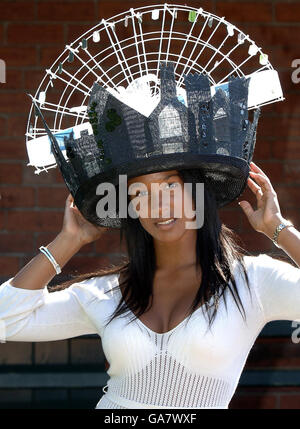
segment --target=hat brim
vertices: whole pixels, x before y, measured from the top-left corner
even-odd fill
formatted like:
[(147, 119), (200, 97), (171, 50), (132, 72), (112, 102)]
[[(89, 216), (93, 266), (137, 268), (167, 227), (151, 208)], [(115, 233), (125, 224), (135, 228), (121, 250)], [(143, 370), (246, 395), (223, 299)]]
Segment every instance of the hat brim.
[(209, 182), (215, 194), (218, 209), (223, 207), (238, 198), (245, 189), (250, 170), (248, 162), (244, 158), (233, 157), (222, 155), (208, 155), (188, 153), (162, 154), (148, 158), (135, 159), (132, 163), (121, 164), (111, 169), (96, 175), (86, 182), (78, 189), (74, 198), (74, 202), (80, 211), (87, 220), (99, 226), (114, 228), (121, 228), (121, 220), (118, 214), (118, 209), (109, 217), (102, 218), (96, 215), (96, 205), (102, 196), (96, 194), (96, 188), (101, 183), (107, 182), (111, 183), (117, 187), (119, 184), (119, 175), (127, 175), (127, 179), (153, 173), (158, 172), (176, 169), (200, 169), (204, 175), (205, 179)]

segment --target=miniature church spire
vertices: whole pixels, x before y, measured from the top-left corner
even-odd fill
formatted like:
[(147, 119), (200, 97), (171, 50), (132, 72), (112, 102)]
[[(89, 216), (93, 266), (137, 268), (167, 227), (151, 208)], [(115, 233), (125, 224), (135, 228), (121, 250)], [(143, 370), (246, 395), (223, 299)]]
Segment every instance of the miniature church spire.
[(176, 85), (174, 69), (174, 63), (161, 63), (160, 74), (160, 83), (161, 99), (168, 101), (172, 99), (177, 97), (176, 89)]

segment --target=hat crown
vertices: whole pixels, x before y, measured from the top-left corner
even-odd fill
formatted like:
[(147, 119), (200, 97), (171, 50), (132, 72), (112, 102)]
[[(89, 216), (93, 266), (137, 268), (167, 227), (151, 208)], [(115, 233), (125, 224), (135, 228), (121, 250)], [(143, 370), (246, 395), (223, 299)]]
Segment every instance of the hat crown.
[(202, 74), (189, 74), (184, 76), (187, 101), (187, 106), (177, 99), (176, 82), (174, 72), (174, 63), (160, 63), (160, 86), (161, 96), (159, 104), (155, 107), (151, 114), (147, 117), (117, 98), (95, 82), (92, 88), (88, 106), (89, 119), (94, 131), (93, 135), (88, 135), (87, 131), (81, 132), (80, 138), (74, 139), (73, 133), (69, 138), (65, 136), (65, 144), (70, 162), (69, 167), (74, 169), (72, 175), (82, 182), (100, 173), (136, 160), (140, 158), (149, 158), (166, 154), (186, 153), (204, 155), (217, 155), (241, 158), (250, 164), (255, 143), (255, 134), (260, 108), (255, 112), (253, 123), (249, 122), (248, 115), (247, 102), (249, 78), (231, 78), (228, 83), (228, 90), (218, 89), (215, 94), (211, 96), (211, 88), (208, 75)]
[(81, 131), (79, 138), (74, 138), (74, 132), (64, 139), (68, 160), (66, 160), (55, 138), (45, 123), (51, 142), (53, 153), (69, 190), (74, 197), (75, 203), (88, 220), (103, 226), (120, 227), (121, 223), (116, 210), (116, 218), (100, 219), (95, 218), (96, 185), (105, 181), (118, 185), (118, 175), (126, 173), (128, 178), (159, 171), (184, 168), (201, 168), (207, 180), (210, 180), (215, 192), (218, 206), (223, 206), (238, 196), (245, 187), (256, 139), (256, 129), (261, 108), (255, 110), (252, 124), (248, 118), (248, 92), (249, 78), (231, 77), (226, 84), (212, 95), (209, 77), (205, 74), (188, 74), (184, 76), (186, 95), (186, 105), (178, 99), (173, 63), (160, 63), (160, 100), (149, 116), (144, 115), (118, 98), (94, 81), (88, 105), (88, 114), (93, 133)]

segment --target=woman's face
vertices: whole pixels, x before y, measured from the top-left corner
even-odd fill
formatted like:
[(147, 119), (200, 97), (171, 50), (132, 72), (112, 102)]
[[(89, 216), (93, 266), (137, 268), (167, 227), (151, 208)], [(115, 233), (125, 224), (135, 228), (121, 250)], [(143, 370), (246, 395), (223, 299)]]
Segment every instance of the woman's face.
[[(156, 173), (143, 175), (128, 179), (128, 185), (129, 199), (134, 205), (139, 214), (139, 219), (143, 227), (154, 239), (162, 241), (177, 241), (190, 229), (186, 229), (186, 222), (192, 222), (195, 216), (191, 210), (195, 209), (190, 193), (184, 188), (184, 183), (179, 175), (177, 170), (170, 170)], [(187, 218), (184, 209), (185, 204), (190, 206), (190, 211), (187, 211)], [(171, 219), (175, 219), (171, 223), (162, 225), (161, 223)], [(137, 189), (138, 182), (145, 187)], [(157, 212), (154, 211), (153, 206), (157, 208)], [(166, 195), (162, 197), (163, 192)], [(151, 183), (152, 185), (152, 193), (151, 190)], [(155, 190), (156, 188), (162, 191)]]

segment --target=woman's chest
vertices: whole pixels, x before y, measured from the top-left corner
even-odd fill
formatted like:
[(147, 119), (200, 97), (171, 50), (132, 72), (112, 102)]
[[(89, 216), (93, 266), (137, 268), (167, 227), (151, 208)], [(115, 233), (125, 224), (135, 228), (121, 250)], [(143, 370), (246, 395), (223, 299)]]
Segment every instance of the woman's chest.
[[(187, 273), (184, 279), (181, 278), (169, 277), (167, 281), (162, 279), (158, 276), (155, 276), (153, 285), (152, 294), (149, 299), (148, 306), (145, 312), (139, 316), (139, 321), (155, 333), (161, 334), (166, 333), (172, 330), (186, 319), (190, 313), (200, 287), (201, 281), (201, 276), (196, 277), (194, 274)], [(195, 308), (199, 308), (203, 304), (204, 300), (199, 298)], [(137, 315), (137, 312), (132, 314)]]
[(156, 332), (147, 326), (150, 320), (143, 319), (146, 323), (138, 319), (133, 320), (133, 313), (124, 317), (115, 318), (104, 330), (102, 338), (102, 345), (104, 353), (110, 365), (108, 372), (110, 376), (123, 374), (127, 372), (149, 371), (155, 364), (163, 367), (178, 364), (189, 369), (194, 372), (213, 371), (221, 375), (234, 368), (238, 369), (238, 360), (242, 361), (249, 351), (253, 342), (253, 329), (249, 329), (243, 321), (239, 312), (234, 310), (234, 307), (229, 304), (229, 314), (225, 309), (224, 303), (221, 303), (219, 309), (209, 330), (209, 319), (214, 311), (207, 311), (200, 307), (192, 314), (191, 318), (186, 319), (169, 330), (162, 333)]
[[(139, 317), (139, 321), (152, 331), (159, 334), (167, 333), (175, 328), (187, 318), (191, 311), (193, 302), (197, 293), (193, 292), (187, 292), (184, 294), (176, 294), (174, 297), (169, 294), (157, 293), (153, 295), (150, 308)], [(198, 309), (203, 304), (198, 303), (196, 308)]]

